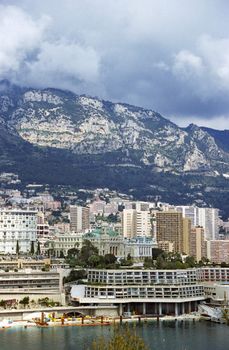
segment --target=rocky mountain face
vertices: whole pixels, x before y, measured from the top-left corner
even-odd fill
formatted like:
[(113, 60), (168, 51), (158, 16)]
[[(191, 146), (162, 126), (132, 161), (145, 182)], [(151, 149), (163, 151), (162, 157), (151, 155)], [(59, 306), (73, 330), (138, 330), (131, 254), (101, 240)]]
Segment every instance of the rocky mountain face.
[(108, 187), (130, 193), (135, 197), (141, 199), (151, 199), (158, 195), (162, 200), (174, 203), (212, 205), (221, 208), (229, 215), (229, 153), (227, 148), (217, 133), (210, 132), (195, 125), (183, 129), (166, 119), (156, 112), (122, 103), (113, 103), (95, 98), (84, 96), (79, 96), (71, 92), (54, 89), (47, 89), (21, 88), (11, 84), (7, 81), (1, 81), (0, 86), (0, 171), (9, 171), (17, 173), (24, 182), (33, 181), (48, 183), (56, 185), (61, 184), (82, 187)]
[(78, 96), (70, 92), (53, 89), (25, 89), (10, 85), (8, 82), (2, 82), (0, 89), (0, 123), (10, 132), (33, 145), (66, 150), (76, 155), (103, 155), (114, 152), (118, 157), (111, 158), (110, 166), (120, 166), (125, 167), (146, 166), (155, 171), (171, 172), (177, 174), (185, 172), (195, 172), (213, 175), (224, 173), (229, 173), (229, 153), (217, 145), (214, 138), (206, 131), (192, 124), (187, 129), (182, 129), (159, 114), (153, 111), (120, 103), (113, 103), (85, 96)]
[(229, 130), (217, 130), (209, 128), (204, 127), (200, 128), (205, 131), (213, 137), (217, 145), (222, 149), (227, 152), (229, 152)]

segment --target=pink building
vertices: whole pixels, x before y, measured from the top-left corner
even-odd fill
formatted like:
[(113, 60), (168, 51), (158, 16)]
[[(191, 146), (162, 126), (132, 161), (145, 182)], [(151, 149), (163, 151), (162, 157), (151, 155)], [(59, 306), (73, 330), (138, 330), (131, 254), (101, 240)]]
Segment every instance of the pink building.
[(212, 240), (207, 242), (207, 255), (208, 259), (212, 262), (219, 263), (224, 262), (229, 263), (229, 240)]

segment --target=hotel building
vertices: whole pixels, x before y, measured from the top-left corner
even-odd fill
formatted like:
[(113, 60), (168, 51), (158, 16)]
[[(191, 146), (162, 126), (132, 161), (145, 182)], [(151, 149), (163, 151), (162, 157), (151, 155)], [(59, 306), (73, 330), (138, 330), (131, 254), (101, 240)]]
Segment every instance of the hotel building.
[(229, 282), (229, 268), (196, 268), (183, 270), (134, 270), (130, 269), (122, 270), (108, 270), (90, 269), (88, 272), (88, 283), (84, 285), (80, 285), (72, 287), (71, 296), (74, 303), (81, 305), (118, 305), (120, 315), (127, 313), (136, 314), (173, 315), (177, 316), (185, 313), (189, 313), (198, 309), (198, 304), (207, 299), (221, 300), (221, 296), (219, 291), (225, 290), (225, 282)]

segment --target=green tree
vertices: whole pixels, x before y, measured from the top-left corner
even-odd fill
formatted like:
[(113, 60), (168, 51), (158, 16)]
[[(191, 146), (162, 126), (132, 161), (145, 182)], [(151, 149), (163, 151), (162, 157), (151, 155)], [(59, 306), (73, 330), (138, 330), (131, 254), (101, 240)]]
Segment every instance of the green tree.
[(72, 248), (68, 250), (67, 255), (68, 258), (77, 257), (78, 257), (79, 253), (79, 249), (75, 248)]
[(41, 253), (40, 243), (38, 240), (37, 245), (37, 255), (40, 255)]
[(204, 266), (205, 264), (205, 266), (210, 264), (210, 260), (208, 258), (204, 257), (202, 257), (202, 262)]
[(79, 257), (79, 261), (80, 265), (85, 266), (90, 266), (89, 262), (89, 258), (94, 255), (98, 256), (98, 249), (95, 247), (93, 245), (89, 240), (84, 240), (83, 245), (80, 251)]
[(74, 281), (79, 281), (85, 279), (87, 276), (87, 274), (86, 270), (71, 270), (70, 274), (68, 274), (70, 275), (64, 278), (64, 283), (66, 283)]
[(34, 255), (35, 251), (34, 246), (34, 241), (32, 241), (31, 244), (30, 254), (33, 255)]
[(17, 239), (16, 246), (16, 254), (19, 255), (20, 253), (20, 249), (19, 242)]
[(92, 343), (91, 350), (147, 350), (148, 348), (145, 343), (143, 339), (136, 334), (136, 330), (133, 328), (128, 326), (123, 328), (119, 327), (115, 327), (112, 334), (111, 338), (107, 340), (102, 337)]
[(45, 306), (48, 307), (50, 303), (51, 300), (47, 297), (39, 299), (38, 298), (38, 302), (41, 306)]
[(99, 264), (100, 266), (101, 260), (101, 259), (99, 255), (96, 255), (95, 254), (91, 255), (88, 259), (88, 266), (91, 267), (98, 267)]
[(148, 257), (145, 257), (144, 262), (144, 268), (150, 268), (154, 267), (154, 263), (152, 258)]
[(122, 266), (132, 266), (133, 265), (133, 261), (131, 256), (129, 255), (131, 254), (128, 254), (126, 259), (121, 259), (120, 262)]
[(27, 296), (25, 297), (18, 302), (23, 305), (25, 308), (28, 304), (29, 305), (30, 298), (28, 297), (30, 296)]
[(4, 307), (2, 308), (6, 309), (6, 301), (4, 300), (0, 300), (0, 307)]
[(107, 216), (107, 221), (112, 223), (116, 223), (118, 220), (118, 219), (117, 215), (111, 214)]
[(113, 254), (105, 254), (104, 259), (104, 263), (107, 265), (115, 264), (117, 260), (116, 256)]
[(190, 267), (191, 268), (196, 266), (196, 262), (194, 257), (193, 256), (190, 256), (186, 257), (185, 261), (189, 268)]
[(162, 255), (159, 255), (156, 260), (156, 268), (158, 269), (162, 269), (166, 268), (166, 262)]

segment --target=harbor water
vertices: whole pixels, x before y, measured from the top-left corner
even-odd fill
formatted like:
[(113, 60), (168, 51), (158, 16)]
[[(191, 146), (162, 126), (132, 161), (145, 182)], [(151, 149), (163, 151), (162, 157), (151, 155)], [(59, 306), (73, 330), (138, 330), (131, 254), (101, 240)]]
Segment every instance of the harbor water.
[[(136, 332), (143, 337), (150, 350), (225, 350), (229, 348), (229, 327), (223, 324), (217, 324), (209, 322), (197, 322), (193, 323), (189, 321), (181, 322), (167, 321), (158, 323), (154, 322), (145, 323), (140, 325), (136, 325)], [(23, 328), (13, 328), (5, 329), (0, 331), (0, 350), (48, 350), (52, 349), (59, 350), (86, 350), (90, 349), (90, 345), (94, 339), (101, 337), (109, 338), (112, 333), (113, 326), (98, 326), (94, 327), (54, 327), (40, 328), (34, 327), (25, 329)]]

